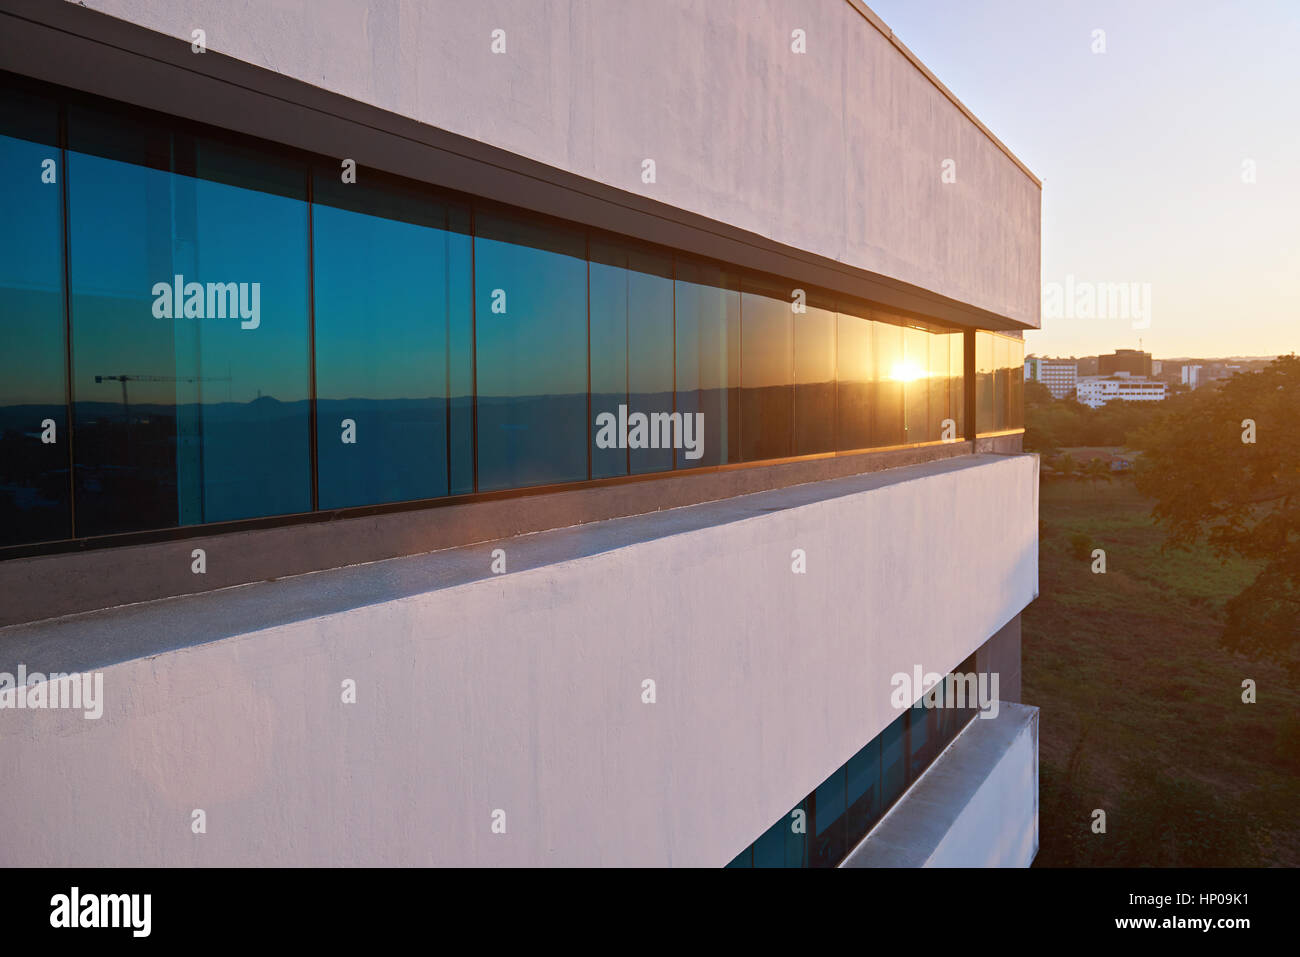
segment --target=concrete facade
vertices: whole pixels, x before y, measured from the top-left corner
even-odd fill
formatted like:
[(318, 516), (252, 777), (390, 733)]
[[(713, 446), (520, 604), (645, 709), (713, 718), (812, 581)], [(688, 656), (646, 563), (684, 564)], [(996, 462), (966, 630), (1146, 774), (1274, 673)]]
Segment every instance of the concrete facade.
[[(953, 668), (1012, 620), (1037, 592), (1037, 457), (974, 455), (309, 576), (7, 629), (0, 634), (5, 669), (103, 669), (106, 701), (99, 721), (68, 711), (6, 710), (0, 723), (0, 865), (722, 865), (892, 720), (891, 675)], [(99, 636), (151, 635), (162, 647), (118, 658)], [(488, 572), (495, 547), (506, 549), (507, 574)], [(206, 811), (207, 833), (190, 831), (194, 808)], [(340, 701), (345, 679), (356, 681), (356, 704)], [(796, 547), (807, 554), (807, 573), (791, 572)], [(655, 680), (656, 702), (643, 704), (643, 680)], [(506, 813), (506, 834), (493, 834), (491, 814)]]
[(1029, 867), (1038, 850), (1038, 708), (1004, 702), (996, 719), (975, 718), (900, 801), (844, 861), (844, 867)]
[[(201, 27), (209, 49), (342, 95), (688, 211), (1003, 315), (1028, 327), (1040, 325), (1040, 185), (908, 57), (861, 4), (840, 0), (487, 0), (468, 4), (452, 0), (284, 0), (274, 4), (220, 0), (86, 0), (85, 6), (187, 42)], [(807, 53), (792, 52), (794, 30), (804, 30)], [(492, 53), (494, 30), (504, 30), (505, 53)], [(643, 162), (655, 161), (655, 183), (642, 182)], [(943, 181), (946, 160), (956, 179)]]

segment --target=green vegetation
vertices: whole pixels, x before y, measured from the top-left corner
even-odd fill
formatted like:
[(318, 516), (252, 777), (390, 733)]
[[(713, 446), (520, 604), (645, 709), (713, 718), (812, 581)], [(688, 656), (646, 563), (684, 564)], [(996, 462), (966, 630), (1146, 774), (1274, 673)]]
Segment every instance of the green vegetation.
[[(1044, 481), (1041, 491), (1040, 596), (1023, 614), (1023, 699), (1040, 707), (1040, 866), (1300, 865), (1297, 771), (1300, 767), (1300, 695), (1281, 664), (1236, 653), (1219, 643), (1227, 605), (1256, 579), (1264, 560), (1217, 554), (1207, 547), (1165, 551), (1165, 533), (1151, 519), (1152, 502), (1119, 472), (1111, 482), (1058, 478)], [(1242, 703), (1242, 680), (1249, 678), (1257, 683), (1258, 703)], [(1106, 573), (1093, 574), (1092, 548), (1106, 550)], [(1106, 834), (1092, 833), (1093, 809), (1106, 811)]]

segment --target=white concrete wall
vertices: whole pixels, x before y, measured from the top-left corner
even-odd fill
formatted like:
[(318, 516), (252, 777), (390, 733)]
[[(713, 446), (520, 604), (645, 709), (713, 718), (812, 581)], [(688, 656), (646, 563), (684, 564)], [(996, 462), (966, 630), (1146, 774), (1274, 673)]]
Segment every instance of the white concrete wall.
[(933, 852), (925, 866), (940, 867), (1029, 867), (1038, 851), (1038, 709), (1024, 709), (1033, 711), (1032, 719), (1024, 722), (1010, 746), (993, 767)]
[[(236, 0), (84, 0), (87, 6), (188, 41), (194, 28), (204, 28), (210, 49), (414, 119), (847, 263), (926, 288), (1036, 327), (1039, 322), (1040, 187), (847, 0)], [(489, 48), (493, 29), (506, 30), (506, 54), (494, 55)], [(807, 54), (791, 53), (791, 32), (806, 30)], [(657, 183), (641, 183), (642, 160), (657, 163)], [(941, 164), (954, 159), (956, 183), (941, 182)]]
[[(1029, 602), (1037, 591), (1037, 457), (989, 455), (962, 469), (943, 464), (883, 487), (654, 540), (590, 556), (297, 622), (106, 668), (104, 716), (96, 722), (64, 711), (0, 711), (0, 865), (648, 864), (722, 866), (893, 719), (889, 677), (917, 665), (941, 673), (956, 665)], [(807, 574), (791, 574), (791, 550), (807, 553)], [(194, 808), (207, 812), (207, 834), (190, 833)], [(357, 704), (341, 704), (340, 684), (357, 681)], [(507, 811), (507, 834), (492, 834), (490, 813)], [(657, 681), (657, 704), (640, 701), (644, 678)]]

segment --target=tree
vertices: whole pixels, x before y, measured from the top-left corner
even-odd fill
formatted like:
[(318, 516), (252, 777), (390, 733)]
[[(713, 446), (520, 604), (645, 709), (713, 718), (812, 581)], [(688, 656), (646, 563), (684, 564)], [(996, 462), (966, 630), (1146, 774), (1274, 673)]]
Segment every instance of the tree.
[(1190, 548), (1203, 541), (1221, 559), (1234, 555), (1263, 563), (1255, 580), (1226, 604), (1222, 641), (1227, 648), (1280, 662), (1300, 676), (1300, 506), (1300, 356), (1281, 356), (1261, 371), (1236, 375), (1215, 390), (1199, 390), (1168, 400), (1162, 416), (1135, 437), (1135, 445), (1144, 451), (1134, 475), (1138, 489), (1155, 500), (1152, 517), (1165, 529), (1169, 547)]
[(1076, 475), (1077, 469), (1077, 462), (1069, 452), (1064, 452), (1057, 457), (1054, 462), (1055, 468), (1067, 479), (1072, 478)]
[(1084, 478), (1088, 479), (1094, 490), (1099, 479), (1110, 483), (1112, 477), (1109, 465), (1104, 459), (1095, 457), (1087, 462), (1082, 473)]

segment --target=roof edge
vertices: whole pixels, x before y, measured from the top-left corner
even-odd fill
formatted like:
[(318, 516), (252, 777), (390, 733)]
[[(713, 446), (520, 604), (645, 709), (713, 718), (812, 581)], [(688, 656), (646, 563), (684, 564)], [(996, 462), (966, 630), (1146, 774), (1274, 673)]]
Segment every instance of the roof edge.
[(908, 60), (1000, 150), (1041, 189), (1042, 181), (947, 87), (936, 76), (893, 32), (883, 20), (861, 0), (845, 0), (848, 4), (885, 37)]

